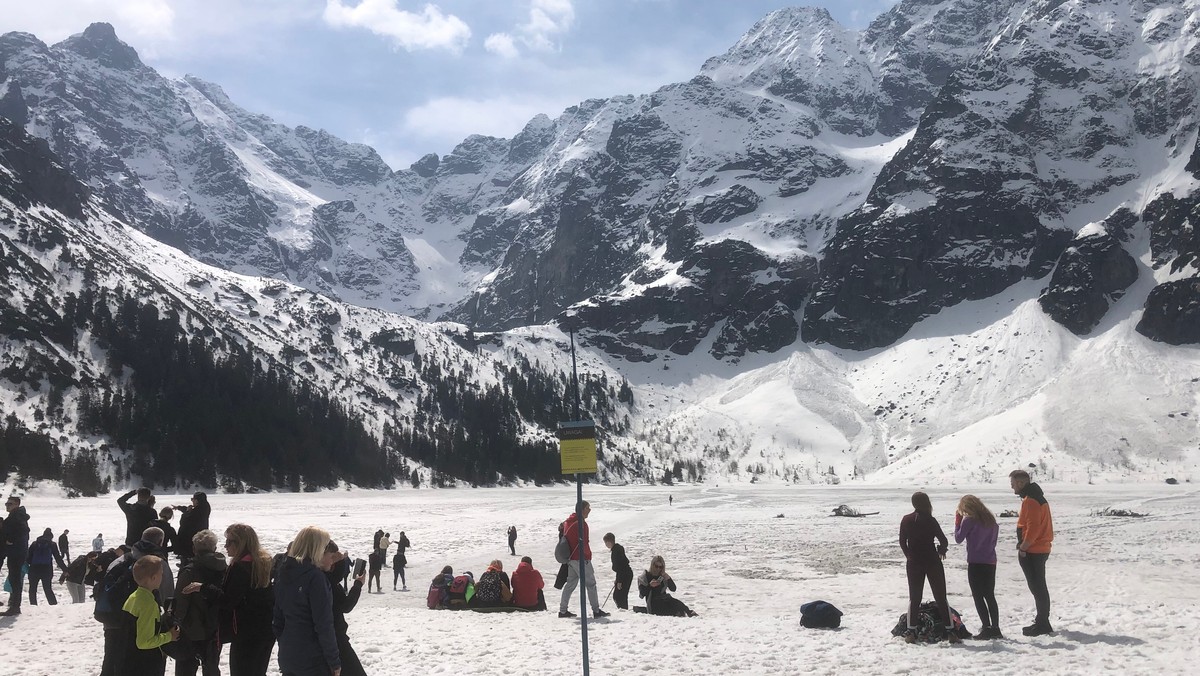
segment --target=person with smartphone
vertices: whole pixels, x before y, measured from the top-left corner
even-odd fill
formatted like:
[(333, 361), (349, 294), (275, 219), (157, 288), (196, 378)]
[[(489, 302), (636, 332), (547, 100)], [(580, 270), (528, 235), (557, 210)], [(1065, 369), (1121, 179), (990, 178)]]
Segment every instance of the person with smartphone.
[(322, 567), (327, 569), (326, 574), (331, 584), (334, 626), (341, 663), (341, 676), (365, 676), (365, 671), (348, 638), (348, 623), (344, 616), (354, 610), (360, 598), (366, 574), (366, 559), (356, 559), (353, 569), (353, 581), (348, 591), (339, 583), (345, 576), (345, 571), (350, 568), (350, 560), (346, 552), (340, 552), (337, 544), (332, 541), (326, 546), (325, 560)]

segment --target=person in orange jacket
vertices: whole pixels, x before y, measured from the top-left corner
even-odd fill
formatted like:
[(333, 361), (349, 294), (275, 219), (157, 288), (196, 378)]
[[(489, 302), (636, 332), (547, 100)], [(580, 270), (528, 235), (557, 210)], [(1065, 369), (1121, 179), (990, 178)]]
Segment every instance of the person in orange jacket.
[(1049, 621), (1050, 597), (1046, 581), (1046, 564), (1051, 551), (1053, 536), (1051, 511), (1040, 485), (1032, 482), (1029, 473), (1023, 470), (1016, 470), (1010, 473), (1010, 484), (1015, 494), (1019, 495), (1022, 499), (1017, 525), (1017, 544), (1019, 563), (1026, 578), (1027, 584), (1035, 599), (1036, 616), (1033, 624), (1023, 628), (1022, 633), (1027, 636), (1038, 636), (1052, 633), (1053, 629)]

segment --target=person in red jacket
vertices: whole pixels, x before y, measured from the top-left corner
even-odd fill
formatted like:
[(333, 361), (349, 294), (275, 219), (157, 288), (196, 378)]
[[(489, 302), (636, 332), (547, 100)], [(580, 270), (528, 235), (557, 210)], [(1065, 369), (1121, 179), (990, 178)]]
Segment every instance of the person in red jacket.
[(513, 598), (512, 602), (513, 606), (529, 610), (546, 610), (547, 608), (543, 592), (544, 586), (544, 581), (540, 572), (533, 567), (531, 557), (524, 556), (511, 577)]
[(1049, 621), (1050, 597), (1046, 581), (1046, 566), (1051, 550), (1053, 538), (1053, 528), (1050, 508), (1039, 485), (1032, 482), (1029, 473), (1023, 470), (1016, 470), (1010, 473), (1010, 484), (1015, 494), (1019, 495), (1022, 499), (1017, 525), (1017, 544), (1019, 563), (1026, 578), (1027, 584), (1035, 599), (1036, 613), (1034, 623), (1021, 629), (1025, 636), (1038, 636), (1052, 633), (1053, 629)]
[[(581, 525), (577, 518), (577, 513), (573, 512), (564, 523), (564, 535), (571, 548), (571, 555), (568, 564), (568, 578), (563, 588), (560, 602), (559, 617), (563, 619), (576, 616), (567, 609), (572, 594), (577, 587), (582, 577), (592, 608), (592, 618), (606, 617), (611, 614), (601, 610), (596, 585), (596, 580), (591, 561), (592, 557), (589, 538), (589, 532), (586, 520), (590, 512), (590, 504), (583, 500), (578, 506), (584, 520)], [(580, 557), (581, 547), (583, 556), (581, 562)]]

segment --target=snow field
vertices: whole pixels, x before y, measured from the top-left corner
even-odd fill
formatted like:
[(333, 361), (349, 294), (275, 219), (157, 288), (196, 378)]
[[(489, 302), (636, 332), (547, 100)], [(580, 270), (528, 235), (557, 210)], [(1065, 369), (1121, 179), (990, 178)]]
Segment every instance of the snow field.
[[(925, 646), (905, 644), (888, 633), (907, 605), (902, 556), (896, 543), (899, 518), (909, 510), (910, 486), (799, 487), (735, 485), (586, 487), (601, 599), (611, 590), (613, 576), (600, 537), (614, 531), (639, 574), (654, 553), (663, 555), (680, 588), (676, 596), (701, 614), (697, 619), (662, 618), (617, 611), (608, 599), (612, 617), (589, 624), (591, 674), (1008, 673), (1186, 673), (1200, 619), (1200, 586), (1193, 569), (1200, 552), (1200, 492), (1190, 485), (1045, 485), (1057, 531), (1048, 571), (1056, 636), (1028, 639), (1019, 630), (1032, 619), (1033, 603), (1013, 554), (1015, 519), (1001, 519), (997, 592), (1006, 641)], [(214, 495), (212, 525), (219, 532), (235, 519), (254, 524), (269, 551), (279, 551), (299, 528), (312, 522), (327, 528), (338, 543), (358, 557), (367, 553), (375, 528), (409, 535), (408, 594), (390, 591), (391, 567), (383, 570), (384, 594), (366, 593), (348, 618), (351, 640), (369, 673), (490, 674), (581, 674), (579, 622), (556, 618), (558, 592), (550, 587), (557, 567), (552, 558), (556, 524), (574, 507), (574, 487), (467, 490), (337, 491), (313, 494)], [(91, 604), (71, 605), (65, 588), (58, 586), (60, 606), (25, 605), (21, 617), (0, 619), (0, 675), (85, 674), (97, 670), (101, 653), (100, 625), (91, 618)], [(516, 524), (518, 555), (530, 555), (546, 580), (551, 612), (499, 614), (426, 610), (424, 603), (428, 580), (445, 564), (480, 575), (493, 557), (513, 571), (519, 558), (508, 555), (504, 531)], [(114, 496), (68, 501), (32, 490), (26, 498), (33, 530), (70, 528), (73, 555), (83, 552), (97, 531), (114, 543), (125, 528)], [(962, 493), (975, 492), (997, 513), (1019, 505), (1006, 486), (931, 487), (936, 513), (952, 542), (953, 509)], [(964, 547), (952, 545), (946, 564), (950, 601), (974, 632), (980, 627), (967, 586)], [(846, 613), (839, 631), (806, 630), (799, 626), (799, 605), (818, 598), (832, 602)], [(826, 516), (841, 503), (881, 514), (858, 519)], [(1092, 516), (1106, 506), (1148, 513), (1143, 519)], [(183, 504), (186, 496), (158, 496), (158, 505)], [(578, 612), (578, 591), (569, 606)]]

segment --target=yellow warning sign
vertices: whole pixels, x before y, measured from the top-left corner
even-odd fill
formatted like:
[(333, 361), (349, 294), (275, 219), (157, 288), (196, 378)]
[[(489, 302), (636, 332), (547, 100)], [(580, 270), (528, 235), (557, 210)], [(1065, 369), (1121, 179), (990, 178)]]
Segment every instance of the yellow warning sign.
[(595, 429), (593, 421), (574, 421), (572, 422), (560, 422), (558, 428), (558, 436), (560, 444), (561, 473), (566, 474), (597, 473), (597, 448), (595, 438)]

